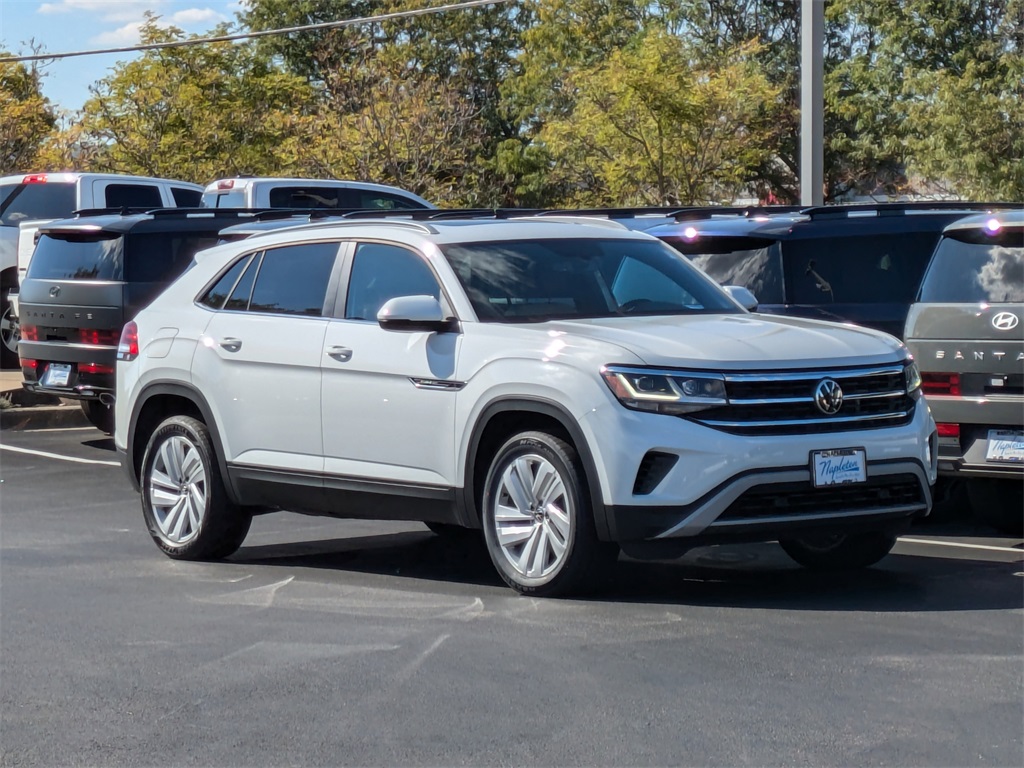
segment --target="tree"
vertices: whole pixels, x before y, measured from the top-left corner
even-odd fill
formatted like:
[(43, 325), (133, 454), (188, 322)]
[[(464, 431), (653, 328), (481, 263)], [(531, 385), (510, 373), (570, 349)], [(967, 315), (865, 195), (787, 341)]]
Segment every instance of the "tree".
[[(281, 71), (255, 54), (253, 45), (217, 43), (151, 51), (131, 62), (117, 64), (112, 73), (91, 89), (92, 96), (83, 108), (80, 123), (79, 151), (92, 155), (92, 169), (204, 181), (224, 175), (285, 173), (295, 166), (310, 130), (313, 95), (304, 80)], [(180, 29), (157, 27), (155, 16), (149, 16), (140, 34), (144, 43), (185, 39)], [(214, 33), (228, 32), (223, 26)]]
[(41, 74), (36, 67), (27, 67), (20, 63), (0, 63), (0, 174), (23, 172), (38, 169), (39, 151), (56, 126), (56, 114), (49, 101), (42, 95), (40, 86)]

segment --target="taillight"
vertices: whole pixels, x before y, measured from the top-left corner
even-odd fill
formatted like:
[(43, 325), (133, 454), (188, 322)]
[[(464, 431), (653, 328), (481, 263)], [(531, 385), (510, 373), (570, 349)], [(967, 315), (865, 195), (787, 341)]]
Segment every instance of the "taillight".
[(953, 373), (922, 373), (922, 390), (925, 395), (934, 395), (957, 396), (961, 396), (960, 378), (959, 374)]
[(47, 181), (47, 174), (32, 174), (24, 177), (21, 183), (25, 184), (46, 183)]
[(80, 329), (79, 334), (80, 343), (90, 345), (103, 345), (112, 346), (118, 344), (121, 334), (116, 330)]
[(234, 179), (229, 179), (227, 180), (221, 180), (217, 182), (217, 190), (231, 190), (234, 186)]
[(33, 359), (26, 359), (22, 358), (20, 361), (23, 371), (35, 371), (38, 366), (38, 361)]
[(139, 355), (138, 332), (137, 324), (133, 321), (126, 324), (123, 328), (118, 346), (117, 359), (123, 361), (130, 361), (136, 359)]
[(960, 434), (960, 425), (957, 423), (937, 423), (937, 433), (940, 438), (959, 438)]
[(25, 341), (38, 341), (38, 327), (31, 325), (20, 325), (20, 331), (21, 339)]
[(78, 365), (78, 373), (95, 374), (114, 374), (114, 369), (112, 366), (94, 363), (86, 363)]

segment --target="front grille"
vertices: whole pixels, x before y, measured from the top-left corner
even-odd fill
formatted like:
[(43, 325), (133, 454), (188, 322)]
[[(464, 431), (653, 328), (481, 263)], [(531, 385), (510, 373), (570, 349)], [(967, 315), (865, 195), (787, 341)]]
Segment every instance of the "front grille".
[(897, 507), (922, 506), (926, 504), (920, 482), (914, 474), (898, 474), (869, 479), (867, 482), (836, 485), (823, 488), (814, 488), (810, 482), (785, 483), (758, 485), (748, 490), (729, 506), (716, 522), (722, 522), (780, 517), (798, 517), (805, 515), (877, 510), (880, 511)]
[[(906, 390), (903, 365), (874, 368), (842, 369), (771, 373), (727, 374), (725, 378), (729, 404), (695, 413), (690, 418), (707, 426), (735, 434), (756, 436), (767, 435), (807, 434), (879, 428), (907, 424), (912, 417), (916, 401)], [(815, 391), (824, 379), (831, 379), (841, 386), (843, 397), (842, 405), (835, 414), (826, 414), (816, 404)]]

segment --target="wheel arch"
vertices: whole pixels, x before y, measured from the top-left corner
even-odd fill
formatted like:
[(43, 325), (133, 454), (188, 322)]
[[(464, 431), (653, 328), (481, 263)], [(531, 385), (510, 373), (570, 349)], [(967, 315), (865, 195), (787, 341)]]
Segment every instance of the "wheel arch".
[(479, 501), (490, 460), (503, 442), (518, 432), (538, 429), (558, 432), (572, 443), (583, 465), (597, 535), (600, 540), (611, 540), (595, 459), (585, 436), (577, 421), (565, 407), (556, 401), (535, 397), (509, 397), (494, 400), (484, 406), (473, 426), (468, 444), (464, 472), (461, 507), (465, 525), (475, 528), (482, 527)]
[[(138, 491), (141, 487), (141, 470), (145, 450), (154, 429), (166, 418), (176, 415), (192, 416), (202, 421), (209, 430), (217, 461), (226, 490), (231, 500), (236, 503), (239, 497), (228, 473), (221, 436), (211, 408), (203, 395), (192, 386), (179, 382), (163, 382), (157, 381), (146, 385), (136, 400), (131, 412), (126, 441), (126, 457), (128, 472), (133, 485)], [(141, 434), (145, 435), (142, 441), (135, 439)]]

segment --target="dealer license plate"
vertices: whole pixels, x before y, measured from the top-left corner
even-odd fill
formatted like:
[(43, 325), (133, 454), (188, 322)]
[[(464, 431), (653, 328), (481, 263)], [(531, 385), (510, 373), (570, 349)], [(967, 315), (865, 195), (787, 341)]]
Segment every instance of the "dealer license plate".
[(866, 453), (864, 449), (856, 448), (815, 451), (811, 453), (812, 476), (814, 487), (821, 487), (842, 484), (866, 482)]
[(47, 369), (42, 381), (43, 387), (62, 387), (68, 384), (71, 372), (71, 364), (50, 364)]
[(986, 454), (986, 460), (993, 461), (1018, 462), (1024, 462), (1024, 432), (1013, 430), (988, 430), (988, 442)]

